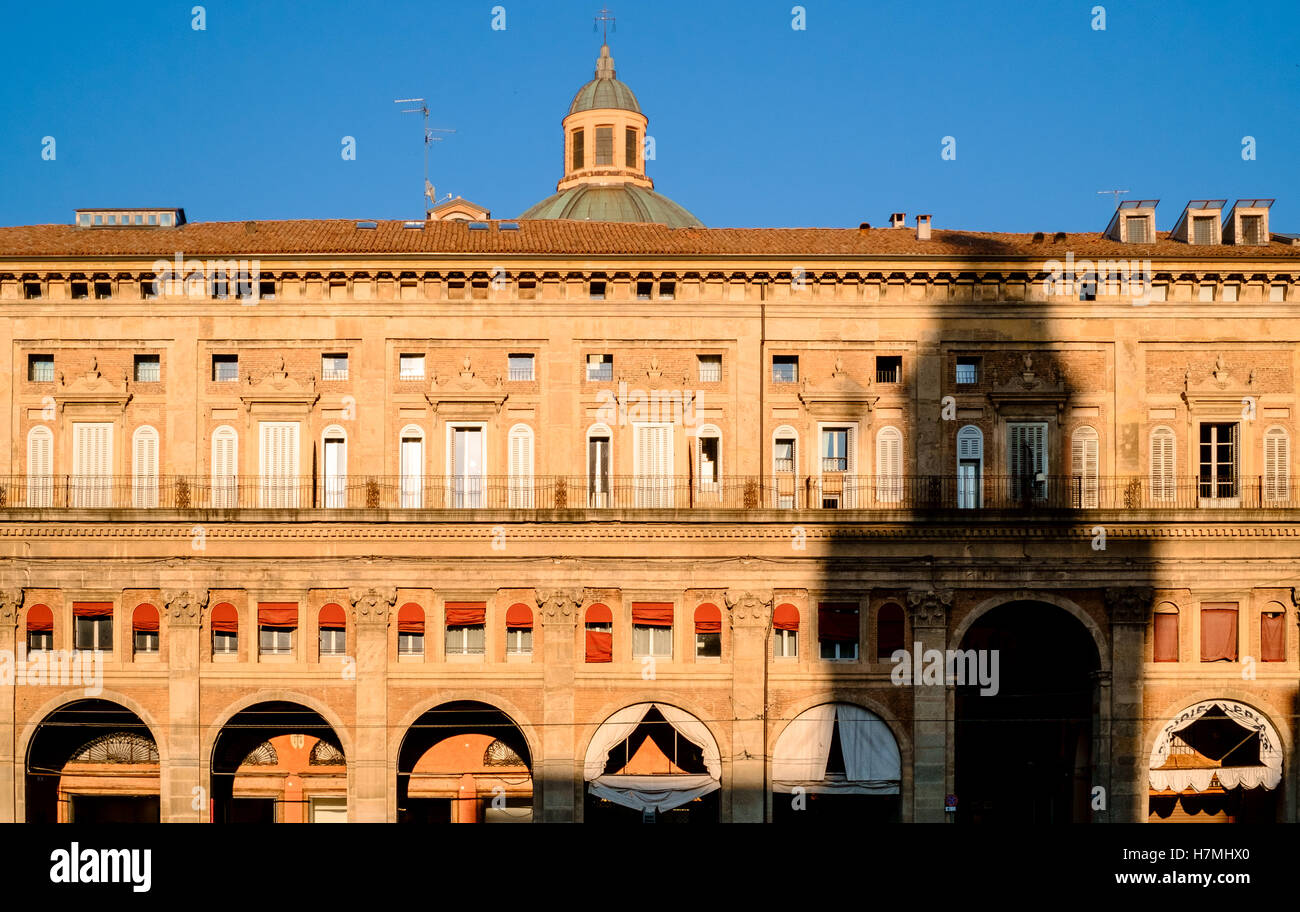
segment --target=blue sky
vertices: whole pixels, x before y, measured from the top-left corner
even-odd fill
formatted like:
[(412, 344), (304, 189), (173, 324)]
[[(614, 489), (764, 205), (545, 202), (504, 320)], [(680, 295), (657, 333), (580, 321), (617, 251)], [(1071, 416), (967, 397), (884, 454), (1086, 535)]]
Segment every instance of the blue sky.
[[(1131, 198), (1159, 198), (1158, 227), (1168, 229), (1190, 197), (1275, 197), (1273, 230), (1300, 232), (1300, 6), (1292, 0), (1241, 2), (1062, 0), (901, 2), (806, 0), (806, 30), (792, 30), (792, 1), (608, 0), (618, 21), (609, 39), (620, 77), (635, 90), (656, 141), (655, 185), (713, 226), (883, 225), (890, 211), (933, 212), (935, 227), (977, 230), (1102, 230), (1114, 203), (1098, 189), (1129, 189)], [(432, 149), (431, 176), (440, 196), (453, 191), (510, 218), (552, 192), (562, 170), (560, 121), (576, 89), (591, 77), (600, 41), (592, 20), (602, 0), (504, 0), (506, 29), (491, 29), (493, 2), (206, 2), (206, 30), (191, 29), (193, 2), (9, 4), (0, 64), (0, 225), (70, 222), (76, 206), (184, 205), (191, 220), (418, 217), (422, 212), (420, 118), (399, 114), (393, 98), (426, 96), (435, 126), (456, 128)], [(356, 137), (357, 160), (341, 159), (342, 137)], [(956, 138), (956, 160), (940, 157), (945, 135)], [(1106, 29), (1094, 30), (1092, 7), (1105, 6)], [(40, 157), (45, 136), (55, 137), (55, 160)], [(1256, 159), (1242, 160), (1245, 136), (1255, 137)]]

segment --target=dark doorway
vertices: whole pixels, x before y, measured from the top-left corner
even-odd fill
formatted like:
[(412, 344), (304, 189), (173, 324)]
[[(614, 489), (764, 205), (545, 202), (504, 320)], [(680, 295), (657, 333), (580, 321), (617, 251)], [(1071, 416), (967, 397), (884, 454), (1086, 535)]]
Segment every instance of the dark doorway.
[(276, 798), (267, 798), (233, 798), (230, 803), (228, 811), (225, 818), (227, 823), (276, 823)]
[(160, 823), (160, 801), (158, 796), (96, 796), (74, 795), (70, 797), (70, 809), (69, 822), (80, 824), (123, 823)]

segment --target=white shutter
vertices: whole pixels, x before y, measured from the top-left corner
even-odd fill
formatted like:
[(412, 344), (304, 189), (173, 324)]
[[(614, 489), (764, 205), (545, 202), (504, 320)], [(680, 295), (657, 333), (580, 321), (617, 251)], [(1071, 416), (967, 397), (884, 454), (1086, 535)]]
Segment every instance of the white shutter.
[(73, 493), (73, 505), (81, 507), (106, 507), (111, 505), (112, 483), (112, 423), (76, 423), (74, 427)]
[(1072, 438), (1072, 473), (1075, 477), (1078, 493), (1078, 502), (1074, 505), (1084, 508), (1097, 508), (1099, 501), (1099, 440), (1096, 430), (1087, 426), (1077, 429)]
[(1167, 501), (1174, 500), (1176, 496), (1176, 470), (1175, 461), (1176, 439), (1172, 429), (1161, 427), (1152, 431), (1150, 442), (1150, 454), (1151, 496), (1154, 501)]
[(212, 491), (212, 506), (216, 508), (232, 508), (236, 506), (237, 466), (237, 434), (231, 427), (222, 427), (214, 431), (212, 441), (211, 477)]
[(133, 437), (133, 507), (138, 508), (156, 508), (158, 504), (158, 449), (159, 437), (157, 431), (150, 426), (137, 429)]
[(417, 509), (422, 507), (423, 438), (403, 435), (400, 444), (400, 504), (403, 509)]
[(335, 431), (325, 438), (323, 443), (324, 485), (324, 507), (329, 508), (341, 508), (346, 506), (346, 438), (342, 436), (334, 436), (339, 432)]
[(902, 438), (900, 430), (893, 427), (885, 427), (877, 434), (876, 453), (876, 464), (877, 484), (876, 497), (878, 501), (886, 503), (896, 503), (902, 500)]
[(261, 462), (261, 506), (271, 508), (297, 508), (299, 499), (298, 465), (299, 447), (299, 424), (295, 422), (260, 422)]
[(847, 426), (846, 441), (846, 471), (843, 480), (843, 508), (851, 508), (856, 506), (856, 497), (858, 466), (858, 429), (857, 424)]
[(635, 470), (636, 474), (637, 506), (648, 507), (668, 507), (673, 505), (672, 450), (672, 426), (661, 424), (636, 425), (636, 463)]
[(52, 432), (47, 428), (40, 427), (32, 429), (28, 436), (27, 473), (27, 506), (32, 507), (49, 507), (53, 505), (53, 483)]
[(1284, 501), (1290, 499), (1290, 485), (1289, 470), (1290, 464), (1289, 437), (1282, 428), (1272, 428), (1264, 436), (1264, 465), (1263, 496), (1266, 501)]
[(533, 477), (534, 473), (533, 436), (530, 429), (518, 426), (509, 433), (509, 508), (533, 508)]

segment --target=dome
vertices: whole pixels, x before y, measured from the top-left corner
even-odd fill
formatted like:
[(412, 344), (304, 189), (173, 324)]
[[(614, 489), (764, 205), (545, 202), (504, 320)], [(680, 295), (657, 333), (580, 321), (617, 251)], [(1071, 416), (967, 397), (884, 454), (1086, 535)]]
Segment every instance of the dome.
[(578, 90), (570, 106), (569, 114), (596, 109), (619, 109), (642, 113), (633, 91), (624, 83), (617, 79), (613, 61), (607, 45), (602, 45), (594, 79)]
[(664, 224), (671, 228), (686, 227), (704, 227), (702, 222), (687, 210), (667, 197), (648, 189), (629, 183), (611, 185), (581, 184), (555, 194), (534, 205), (520, 215), (519, 219), (563, 219), (620, 222), (644, 222)]

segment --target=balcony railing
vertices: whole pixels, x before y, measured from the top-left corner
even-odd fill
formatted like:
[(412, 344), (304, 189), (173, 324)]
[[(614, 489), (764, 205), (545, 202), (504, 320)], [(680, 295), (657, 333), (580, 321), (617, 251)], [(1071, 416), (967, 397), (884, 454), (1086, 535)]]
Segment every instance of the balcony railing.
[(704, 480), (686, 476), (580, 476), (484, 477), (414, 476), (281, 477), (108, 476), (0, 477), (0, 509), (350, 509), (354, 510), (453, 509), (593, 510), (616, 509), (758, 509), (928, 511), (951, 510), (1119, 510), (1300, 509), (1300, 476), (1239, 478), (1230, 483), (1201, 480), (1193, 476), (1153, 480), (1146, 477), (1018, 476), (863, 476), (829, 473), (817, 477), (791, 474), (765, 476), (726, 476)]

